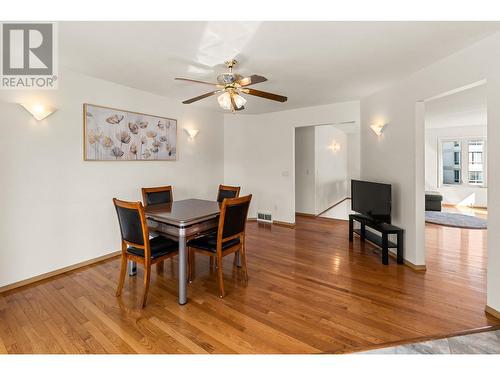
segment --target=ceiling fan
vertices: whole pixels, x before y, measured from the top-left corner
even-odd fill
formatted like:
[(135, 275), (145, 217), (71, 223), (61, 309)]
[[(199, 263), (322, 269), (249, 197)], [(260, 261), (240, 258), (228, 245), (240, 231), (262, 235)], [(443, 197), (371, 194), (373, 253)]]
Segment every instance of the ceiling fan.
[(236, 60), (225, 61), (228, 71), (217, 76), (217, 83), (213, 83), (185, 78), (175, 78), (175, 80), (179, 80), (198, 83), (214, 86), (218, 89), (202, 95), (183, 101), (184, 104), (189, 104), (197, 101), (220, 93), (217, 99), (220, 107), (233, 112), (243, 110), (247, 100), (241, 95), (242, 93), (280, 102), (287, 102), (287, 97), (258, 90), (247, 87), (251, 85), (267, 81), (265, 77), (257, 75), (252, 75), (248, 77), (243, 77), (237, 73), (233, 73), (233, 67), (237, 64)]

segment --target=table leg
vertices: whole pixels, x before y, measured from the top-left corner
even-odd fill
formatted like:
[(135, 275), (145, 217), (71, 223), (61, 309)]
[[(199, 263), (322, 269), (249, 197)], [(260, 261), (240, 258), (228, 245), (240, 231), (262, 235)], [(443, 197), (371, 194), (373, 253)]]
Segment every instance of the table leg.
[(353, 240), (353, 220), (350, 216), (349, 218), (349, 241), (352, 242)]
[(360, 239), (364, 241), (365, 240), (366, 232), (366, 228), (364, 223), (361, 223), (360, 230)]
[(235, 253), (235, 263), (238, 268), (241, 268), (242, 267), (241, 263), (241, 259), (240, 252), (238, 251), (236, 252)]
[(179, 263), (178, 261), (179, 267), (179, 283), (178, 292), (179, 294), (178, 301), (181, 306), (187, 303), (187, 255), (186, 242), (186, 238), (184, 234), (179, 236)]
[(403, 232), (398, 232), (397, 237), (397, 263), (400, 264), (404, 264), (404, 256), (403, 252), (404, 246)]
[(382, 262), (384, 265), (388, 265), (389, 264), (388, 245), (388, 235), (387, 233), (383, 233), (382, 236)]
[(129, 276), (135, 276), (137, 273), (137, 263), (131, 260), (129, 260), (128, 263), (128, 272)]

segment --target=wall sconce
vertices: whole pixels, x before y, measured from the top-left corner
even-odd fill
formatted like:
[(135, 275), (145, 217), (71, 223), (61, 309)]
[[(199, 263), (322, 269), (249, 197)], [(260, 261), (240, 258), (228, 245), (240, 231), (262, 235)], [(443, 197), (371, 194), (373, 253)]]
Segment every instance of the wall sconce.
[(334, 140), (330, 147), (329, 148), (333, 151), (331, 152), (335, 153), (339, 151), (341, 147), (339, 143), (336, 143)]
[(39, 121), (42, 120), (50, 115), (56, 111), (56, 108), (48, 106), (38, 103), (31, 104), (19, 103), (22, 107), (30, 113), (35, 119)]
[(192, 129), (184, 128), (184, 129), (188, 135), (190, 140), (192, 140), (196, 137), (199, 132), (199, 130), (197, 129)]
[(383, 133), (384, 129), (388, 124), (378, 123), (370, 125), (370, 127), (377, 136), (379, 136)]

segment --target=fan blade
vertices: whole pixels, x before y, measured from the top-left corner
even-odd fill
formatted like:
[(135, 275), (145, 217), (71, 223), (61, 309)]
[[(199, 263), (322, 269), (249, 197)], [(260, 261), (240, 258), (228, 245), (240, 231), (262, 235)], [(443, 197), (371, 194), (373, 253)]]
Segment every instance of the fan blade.
[(251, 76), (239, 79), (237, 82), (241, 87), (246, 86), (263, 82), (267, 81), (267, 78), (257, 75), (253, 75)]
[(214, 95), (220, 91), (221, 90), (215, 90), (217, 91), (210, 92), (193, 98), (186, 100), (181, 103), (185, 104), (189, 104), (200, 100), (211, 96)]
[(241, 89), (241, 92), (251, 95), (252, 95), (272, 100), (281, 102), (285, 102), (287, 101), (287, 97), (262, 91), (257, 90), (249, 88), (243, 88), (245, 89)]
[(213, 83), (202, 81), (191, 79), (186, 78), (182, 78), (176, 77), (175, 80), (178, 80), (191, 82), (204, 84), (214, 86), (220, 86), (216, 83)]

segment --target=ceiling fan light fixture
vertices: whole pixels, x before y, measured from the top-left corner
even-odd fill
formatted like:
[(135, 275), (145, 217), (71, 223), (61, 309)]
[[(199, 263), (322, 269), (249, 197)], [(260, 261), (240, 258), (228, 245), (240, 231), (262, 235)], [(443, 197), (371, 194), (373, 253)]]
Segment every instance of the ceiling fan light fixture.
[[(230, 110), (239, 109), (243, 107), (247, 101), (247, 100), (236, 92), (234, 91), (226, 91), (217, 98), (219, 104), (222, 109), (226, 110)], [(233, 108), (232, 102), (234, 102), (234, 104), (236, 108)]]
[(199, 83), (212, 86), (215, 90), (183, 101), (184, 104), (190, 104), (209, 97), (216, 95), (219, 105), (222, 109), (234, 112), (245, 109), (246, 99), (240, 95), (242, 93), (270, 100), (277, 101), (282, 103), (287, 101), (287, 97), (246, 87), (248, 86), (267, 81), (265, 77), (253, 74), (244, 78), (241, 74), (233, 73), (233, 67), (237, 64), (236, 60), (226, 61), (227, 71), (217, 76), (217, 83), (213, 83), (194, 79), (176, 77), (177, 80)]
[(234, 101), (235, 104), (238, 109), (242, 108), (246, 103), (247, 101), (245, 98), (240, 95), (236, 94), (238, 93), (233, 93), (233, 97)]
[(219, 104), (221, 108), (227, 110), (231, 110), (232, 106), (231, 105), (231, 98), (230, 93), (226, 91), (223, 94), (219, 95), (217, 99)]

